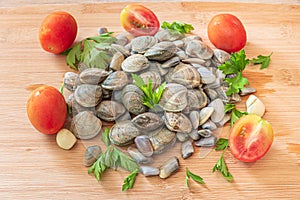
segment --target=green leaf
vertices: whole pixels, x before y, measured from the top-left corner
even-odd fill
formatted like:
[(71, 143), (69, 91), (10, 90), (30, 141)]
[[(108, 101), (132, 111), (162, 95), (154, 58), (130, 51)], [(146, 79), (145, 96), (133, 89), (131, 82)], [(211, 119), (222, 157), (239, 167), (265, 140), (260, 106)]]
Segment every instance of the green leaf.
[(243, 77), (241, 72), (238, 72), (235, 77), (231, 78), (225, 78), (225, 80), (223, 80), (229, 84), (229, 87), (227, 91), (226, 90), (226, 95), (229, 96), (235, 93), (239, 93), (241, 89), (242, 90), (243, 89), (245, 85), (249, 84), (249, 83), (248, 79)]
[(182, 22), (175, 21), (171, 24), (165, 21), (164, 21), (161, 26), (161, 28), (168, 29), (174, 31), (175, 31), (182, 34), (186, 33), (190, 33), (190, 32), (195, 29), (194, 28), (191, 24), (187, 24)]
[(66, 62), (68, 66), (69, 65), (72, 69), (77, 70), (78, 70), (77, 65), (76, 67), (77, 61), (78, 63), (81, 58), (81, 52), (82, 54), (81, 47), (81, 42), (78, 43), (68, 51), (66, 58)]
[(235, 110), (235, 105), (234, 104), (226, 103), (224, 111), (226, 113), (232, 111), (234, 108)]
[(102, 133), (102, 140), (106, 146), (109, 146), (110, 145), (109, 132), (110, 132), (109, 128), (105, 128), (103, 132)]
[(189, 187), (189, 178), (193, 179), (195, 181), (200, 184), (205, 184), (205, 183), (201, 177), (193, 173), (186, 167), (186, 187)]
[(140, 88), (141, 88), (146, 85), (142, 78), (139, 76), (135, 74), (132, 74), (132, 77), (134, 81), (134, 84)]
[(242, 72), (249, 63), (250, 62), (249, 59), (246, 59), (245, 51), (244, 50), (240, 50), (239, 52), (232, 53), (229, 61), (227, 61), (223, 64), (218, 67), (219, 69), (223, 71), (223, 73), (227, 74), (235, 74), (239, 72)]
[(270, 62), (270, 58), (273, 53), (273, 51), (270, 55), (266, 56), (260, 55), (256, 57), (258, 58), (254, 58), (251, 60), (249, 61), (255, 65), (260, 64), (261, 64), (260, 70), (261, 68), (261, 70), (266, 68), (268, 67)]
[(215, 165), (212, 170), (212, 172), (218, 171), (221, 172), (222, 176), (228, 181), (231, 182), (233, 181), (233, 177), (228, 170), (228, 169), (223, 156), (224, 156), (224, 153), (226, 149), (225, 149), (222, 154), (222, 155)]
[(124, 169), (130, 172), (135, 171), (133, 170), (139, 169), (139, 167), (135, 161), (133, 160), (127, 155), (116, 148), (114, 150), (118, 153), (120, 162), (120, 166)]
[(224, 138), (219, 138), (219, 139), (216, 144), (215, 150), (217, 151), (226, 150), (229, 144), (228, 141), (228, 139)]
[(233, 125), (238, 119), (244, 115), (245, 115), (249, 114), (247, 112), (243, 112), (236, 109), (234, 109), (233, 111), (232, 109), (231, 117), (230, 126), (234, 126)]
[(60, 87), (60, 92), (63, 96), (64, 95), (64, 91), (65, 85), (63, 81), (61, 88)]
[(244, 115), (245, 115), (249, 114), (247, 112), (243, 112), (237, 109), (236, 108), (234, 104), (229, 104), (228, 102), (225, 106), (225, 107), (224, 111), (227, 112), (231, 112), (230, 125), (231, 126), (241, 117)]
[(132, 77), (134, 81), (134, 84), (140, 88), (143, 92), (144, 94), (142, 97), (143, 104), (150, 108), (154, 109), (155, 110), (158, 103), (161, 97), (165, 87), (165, 82), (161, 85), (155, 90), (153, 92), (153, 84), (151, 79), (149, 77), (147, 84), (144, 81), (141, 77), (135, 74), (132, 74)]
[(140, 169), (136, 169), (130, 173), (124, 180), (124, 182), (122, 186), (122, 191), (125, 191), (132, 188), (136, 179), (137, 174), (138, 176), (139, 170)]

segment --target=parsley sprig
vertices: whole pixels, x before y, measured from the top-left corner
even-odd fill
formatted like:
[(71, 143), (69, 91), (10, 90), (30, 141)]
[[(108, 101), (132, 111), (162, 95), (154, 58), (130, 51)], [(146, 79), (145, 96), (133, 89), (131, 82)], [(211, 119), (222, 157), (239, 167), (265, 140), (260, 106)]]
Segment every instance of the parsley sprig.
[(152, 82), (150, 78), (148, 79), (148, 83), (146, 84), (143, 79), (139, 76), (135, 74), (132, 74), (132, 78), (134, 79), (134, 84), (140, 88), (142, 90), (144, 94), (142, 98), (143, 104), (152, 109), (155, 111), (156, 110), (156, 106), (158, 103), (163, 93), (166, 83), (167, 82), (162, 83), (157, 89), (153, 90), (153, 86)]
[(139, 168), (135, 161), (118, 149), (110, 144), (109, 139), (109, 130), (107, 127), (104, 132), (102, 134), (102, 138), (103, 142), (107, 145), (107, 148), (104, 153), (102, 153), (92, 166), (88, 169), (88, 173), (94, 173), (95, 178), (99, 181), (101, 180), (101, 177), (105, 170), (109, 168), (113, 168), (115, 171), (119, 167), (121, 167), (126, 170), (130, 172), (129, 176), (124, 179), (124, 183), (122, 187), (122, 191), (124, 191), (133, 187), (136, 177), (138, 174)]
[(217, 141), (215, 150), (218, 151), (219, 151), (223, 150), (222, 154), (220, 158), (215, 165), (212, 170), (212, 172), (219, 171), (220, 171), (222, 175), (228, 182), (232, 182), (233, 181), (233, 177), (231, 173), (228, 170), (228, 168), (224, 159), (224, 154), (228, 147), (229, 146), (228, 139), (222, 138), (221, 138)]
[(66, 54), (66, 62), (70, 67), (71, 68), (75, 70), (78, 70), (78, 63), (82, 62), (86, 64), (90, 68), (94, 67), (104, 69), (107, 67), (111, 59), (110, 52), (110, 48), (111, 44), (118, 40), (116, 38), (111, 36), (113, 32), (108, 32), (110, 33), (105, 33), (97, 36), (91, 37), (89, 37), (79, 42), (61, 54)]
[(227, 61), (218, 67), (225, 74), (231, 76), (227, 76), (224, 81), (227, 82), (229, 87), (227, 91), (226, 90), (226, 95), (229, 96), (233, 94), (238, 93), (244, 88), (244, 86), (249, 84), (249, 82), (247, 78), (243, 77), (242, 73), (243, 71), (249, 63), (257, 64), (261, 64), (260, 70), (268, 67), (272, 53), (270, 55), (266, 56), (259, 55), (257, 58), (253, 58), (252, 60), (246, 58), (246, 55), (244, 50), (243, 49), (238, 52), (232, 53), (229, 61)]
[(161, 26), (161, 28), (162, 28), (174, 31), (180, 33), (184, 34), (185, 33), (190, 33), (193, 29), (194, 31), (194, 27), (190, 24), (182, 23), (184, 22), (175, 21), (171, 23), (164, 21)]
[(189, 178), (193, 179), (195, 181), (200, 184), (205, 184), (205, 183), (201, 177), (193, 173), (186, 167), (186, 187), (189, 187)]
[(230, 112), (231, 112), (230, 125), (231, 126), (241, 117), (244, 115), (249, 115), (247, 114), (249, 113), (238, 110), (234, 104), (227, 103), (225, 106), (225, 110), (224, 108), (225, 113)]

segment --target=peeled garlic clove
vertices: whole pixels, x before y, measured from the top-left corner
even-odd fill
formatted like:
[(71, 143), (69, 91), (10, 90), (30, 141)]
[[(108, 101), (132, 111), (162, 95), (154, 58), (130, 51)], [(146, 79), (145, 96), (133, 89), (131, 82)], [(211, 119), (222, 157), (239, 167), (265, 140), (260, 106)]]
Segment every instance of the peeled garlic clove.
[(59, 147), (63, 149), (68, 150), (72, 148), (76, 142), (77, 140), (75, 136), (74, 136), (72, 132), (67, 129), (62, 129), (57, 133), (56, 138), (56, 142)]
[(259, 99), (254, 95), (250, 95), (246, 102), (247, 112), (250, 114), (255, 114), (261, 117), (263, 116), (265, 111), (265, 107), (261, 100)]

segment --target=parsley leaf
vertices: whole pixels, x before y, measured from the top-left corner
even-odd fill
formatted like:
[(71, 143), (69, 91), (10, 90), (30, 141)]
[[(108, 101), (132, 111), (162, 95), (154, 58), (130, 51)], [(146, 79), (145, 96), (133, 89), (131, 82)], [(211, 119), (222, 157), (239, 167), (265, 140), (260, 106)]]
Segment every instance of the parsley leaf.
[(266, 68), (268, 67), (270, 62), (270, 58), (273, 53), (273, 51), (270, 55), (266, 56), (260, 55), (256, 57), (258, 58), (254, 58), (251, 60), (249, 61), (255, 65), (260, 64), (261, 64), (260, 70), (261, 68), (261, 70)]
[(195, 181), (201, 184), (205, 184), (205, 183), (201, 177), (193, 173), (186, 167), (186, 187), (189, 187), (189, 178), (191, 178)]
[(228, 147), (229, 143), (228, 145), (228, 139), (224, 138), (219, 138), (219, 139), (216, 144), (215, 150), (218, 151), (224, 150)]
[(220, 158), (214, 166), (212, 170), (213, 174), (216, 171), (220, 171), (222, 175), (227, 181), (231, 182), (233, 181), (233, 177), (229, 171), (228, 170), (226, 163), (224, 159), (224, 154), (228, 147), (229, 146), (228, 139), (222, 138), (220, 138), (217, 143), (216, 150), (216, 151), (223, 150), (222, 154)]
[(241, 51), (233, 53), (232, 53), (229, 61), (227, 61), (223, 64), (218, 67), (221, 70), (227, 75), (230, 74), (234, 74), (240, 72), (242, 72), (249, 63), (250, 62), (249, 59), (246, 59), (245, 51), (243, 50), (241, 50)]
[(134, 79), (134, 84), (140, 88), (143, 91), (144, 95), (142, 98), (143, 104), (150, 108), (151, 108), (155, 111), (156, 110), (156, 106), (158, 103), (163, 93), (166, 83), (167, 82), (165, 82), (159, 86), (156, 90), (153, 90), (153, 86), (152, 81), (149, 77), (147, 85), (144, 81), (140, 76), (139, 76), (135, 74), (132, 74), (132, 78)]
[(108, 33), (107, 33), (92, 37), (85, 38), (85, 39), (79, 42), (71, 48), (60, 54), (68, 55), (66, 57), (66, 62), (70, 67), (71, 68), (75, 70), (78, 70), (78, 63), (81, 62), (85, 63), (88, 67), (92, 68), (93, 67), (101, 68), (103, 69), (107, 67), (109, 63), (111, 58), (110, 45), (116, 41), (117, 40), (116, 38), (111, 36), (112, 32)]
[(94, 173), (95, 178), (99, 181), (100, 181), (102, 175), (105, 171), (108, 168), (112, 168), (116, 171), (118, 167), (120, 167), (132, 173), (124, 180), (124, 183), (122, 187), (122, 191), (132, 188), (136, 177), (138, 173), (139, 169), (139, 167), (135, 161), (133, 160), (127, 155), (120, 150), (115, 147), (110, 145), (109, 138), (108, 133), (109, 135), (109, 130), (107, 127), (102, 134), (102, 138), (103, 142), (107, 145), (107, 148), (104, 153), (101, 154), (98, 158), (88, 170), (88, 173)]
[(105, 128), (105, 129), (102, 133), (102, 140), (106, 146), (109, 146), (110, 145), (109, 132), (109, 128)]
[(224, 151), (222, 155), (215, 165), (212, 170), (212, 172), (215, 172), (216, 170), (221, 172), (222, 176), (228, 181), (231, 182), (233, 181), (233, 177), (231, 173), (229, 172), (226, 164), (224, 158)]
[(249, 83), (248, 79), (243, 77), (241, 72), (237, 72), (236, 76), (235, 76), (231, 78), (225, 78), (225, 80), (224, 81), (228, 83), (229, 87), (227, 91), (226, 90), (226, 95), (229, 96), (235, 93), (239, 93), (244, 87), (244, 85), (250, 84)]
[(193, 29), (194, 31), (194, 27), (190, 24), (182, 23), (184, 22), (174, 21), (173, 23), (169, 23), (165, 21), (164, 21), (161, 26), (161, 28), (172, 30), (177, 32), (180, 33), (184, 34), (185, 33), (190, 33)]
[(247, 112), (243, 112), (237, 109), (236, 108), (234, 104), (230, 104), (228, 102), (225, 106), (225, 110), (224, 108), (225, 113), (230, 112), (231, 112), (230, 126), (232, 126), (238, 119), (244, 115), (245, 115), (249, 114)]
[(125, 191), (132, 188), (134, 184), (137, 174), (138, 176), (139, 170), (140, 169), (135, 169), (134, 171), (127, 176), (124, 180), (124, 182), (122, 186), (122, 191)]

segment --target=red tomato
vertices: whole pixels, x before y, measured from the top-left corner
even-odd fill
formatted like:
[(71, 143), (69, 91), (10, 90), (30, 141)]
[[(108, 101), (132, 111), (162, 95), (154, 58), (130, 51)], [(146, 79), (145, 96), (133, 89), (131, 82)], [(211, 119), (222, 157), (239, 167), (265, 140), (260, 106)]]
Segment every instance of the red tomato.
[(208, 35), (209, 39), (214, 46), (219, 49), (221, 49), (229, 53), (236, 52), (240, 50), (245, 46), (247, 39), (246, 32), (244, 27), (242, 23), (236, 16), (229, 14), (218, 14), (212, 18), (208, 25)]
[(27, 102), (27, 114), (30, 121), (35, 128), (42, 133), (47, 134), (54, 134), (58, 132), (63, 126), (65, 122), (67, 114), (67, 109), (65, 100), (62, 94), (55, 88), (51, 86), (42, 86), (32, 91)]
[(39, 33), (39, 41), (42, 48), (46, 51), (56, 54), (58, 54), (68, 49), (73, 43), (76, 37), (77, 33), (77, 24), (73, 16), (66, 12), (61, 12), (63, 11), (59, 12), (54, 12), (47, 16), (43, 21), (40, 28)]
[(141, 5), (133, 4), (129, 4), (121, 11), (120, 18), (122, 27), (128, 32), (135, 36), (148, 35), (154, 35), (159, 30), (160, 26), (160, 24), (155, 14), (149, 9)]
[(229, 143), (230, 149), (234, 157), (244, 162), (253, 162), (263, 157), (267, 152), (271, 146), (274, 138), (273, 130), (271, 124), (261, 118), (257, 115), (253, 114), (248, 114), (250, 115), (245, 115), (240, 118), (233, 126), (230, 131), (229, 139)]

